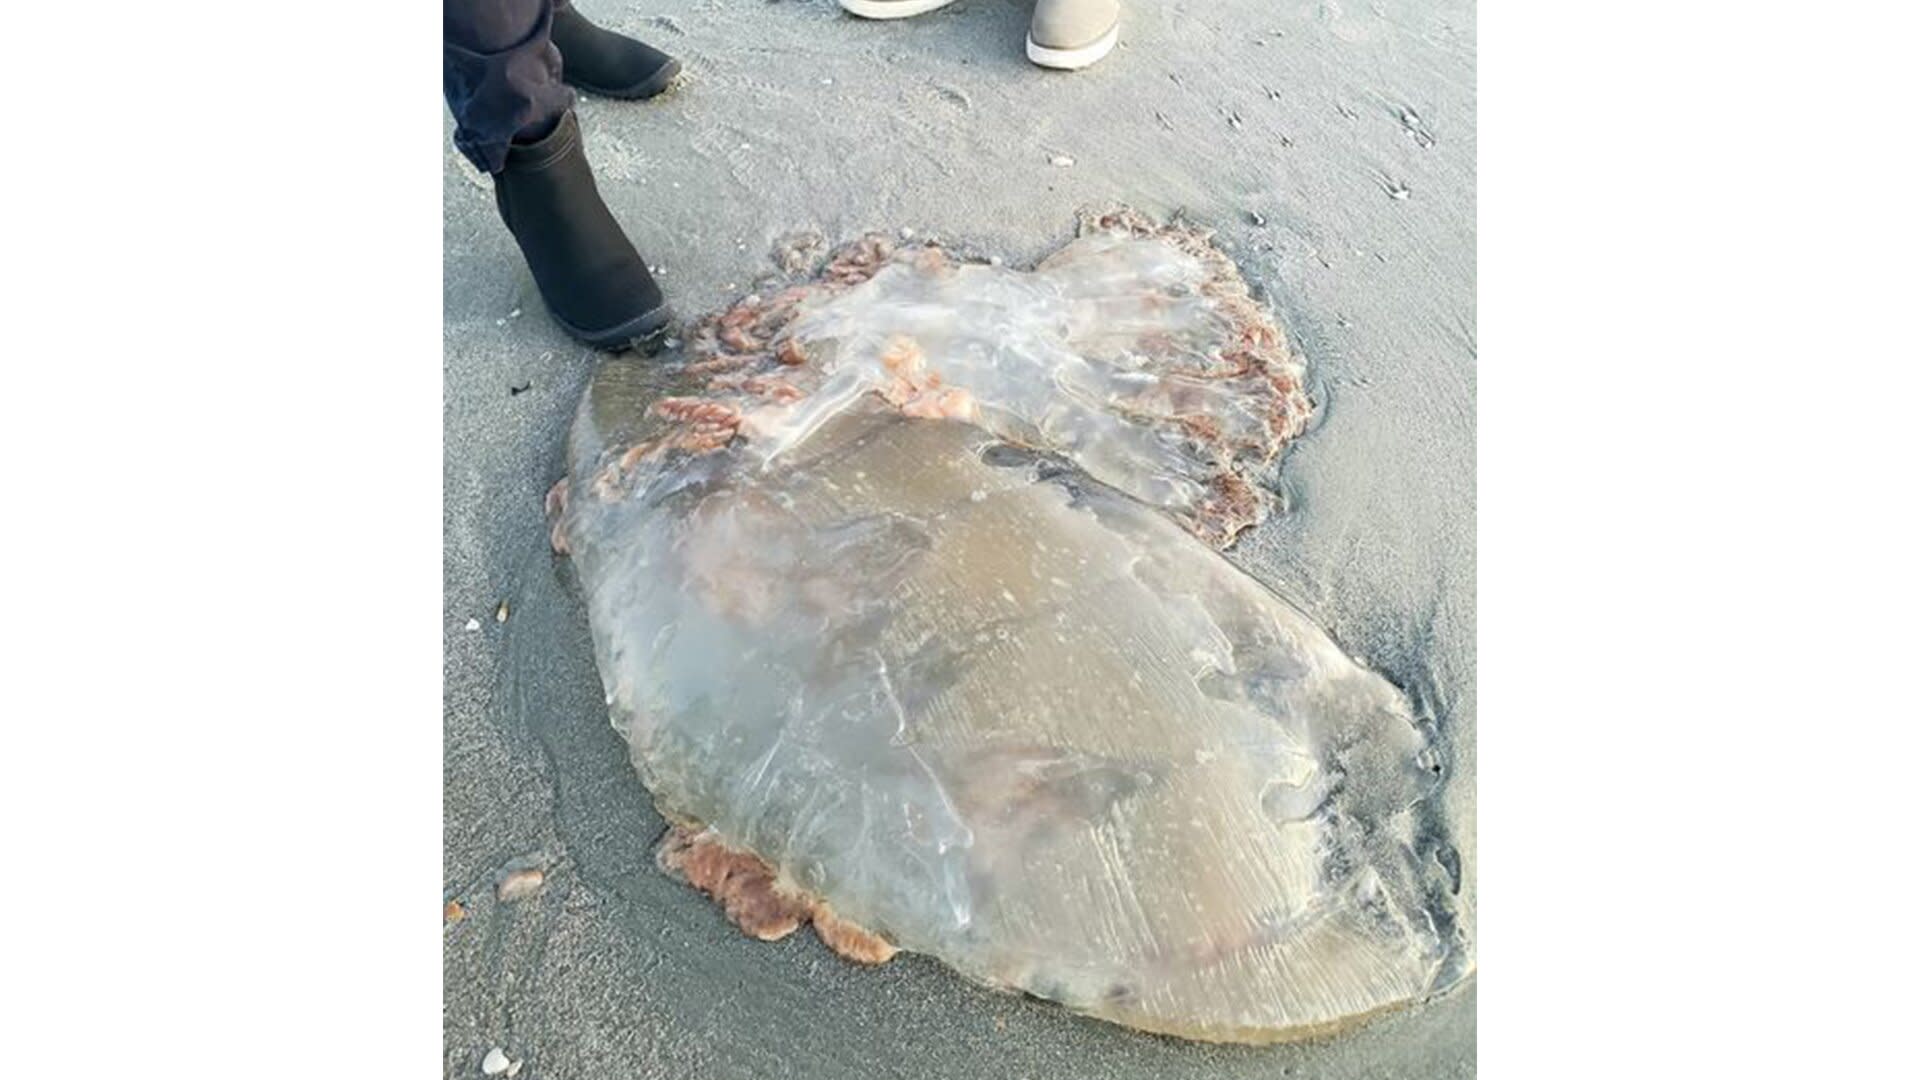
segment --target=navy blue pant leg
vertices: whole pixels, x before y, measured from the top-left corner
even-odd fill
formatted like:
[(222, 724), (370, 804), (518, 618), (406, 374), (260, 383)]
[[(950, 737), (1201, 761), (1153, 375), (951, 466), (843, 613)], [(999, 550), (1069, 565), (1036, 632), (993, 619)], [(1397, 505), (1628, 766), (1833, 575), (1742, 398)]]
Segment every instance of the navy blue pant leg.
[(504, 165), (508, 147), (515, 137), (535, 138), (548, 132), (574, 102), (574, 92), (561, 81), (561, 56), (549, 37), (555, 6), (565, 7), (566, 0), (444, 0), (444, 87), (447, 103), (456, 123), (455, 144), (480, 170), (496, 174)]

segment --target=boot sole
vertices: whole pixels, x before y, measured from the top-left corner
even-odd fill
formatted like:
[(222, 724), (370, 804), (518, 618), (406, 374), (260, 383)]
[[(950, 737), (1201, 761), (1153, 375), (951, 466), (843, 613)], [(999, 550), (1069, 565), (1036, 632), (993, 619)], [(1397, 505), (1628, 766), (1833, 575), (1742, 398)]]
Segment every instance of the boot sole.
[(618, 351), (625, 349), (656, 334), (666, 327), (671, 317), (669, 306), (664, 303), (654, 309), (626, 322), (605, 330), (589, 331), (573, 326), (550, 309), (549, 313), (557, 324), (570, 335), (584, 344), (601, 350)]
[(838, 0), (841, 7), (852, 14), (866, 19), (881, 20), (905, 18), (925, 13), (949, 5), (953, 0), (862, 0)]
[(1108, 55), (1117, 44), (1119, 28), (1117, 24), (1096, 41), (1086, 46), (1069, 49), (1057, 49), (1039, 45), (1029, 34), (1026, 44), (1026, 52), (1029, 60), (1040, 66), (1062, 70), (1074, 70), (1087, 67)]
[(646, 80), (631, 87), (620, 89), (598, 87), (584, 81), (564, 77), (563, 64), (563, 81), (585, 93), (596, 96), (626, 100), (640, 100), (654, 97), (665, 91), (682, 71), (682, 65), (676, 58), (670, 60)]

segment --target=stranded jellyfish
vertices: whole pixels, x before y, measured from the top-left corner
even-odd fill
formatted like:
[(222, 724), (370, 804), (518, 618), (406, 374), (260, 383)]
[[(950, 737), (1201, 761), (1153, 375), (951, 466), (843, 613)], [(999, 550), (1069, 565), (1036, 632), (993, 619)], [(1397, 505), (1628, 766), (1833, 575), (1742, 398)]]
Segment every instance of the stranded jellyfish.
[(1298, 358), (1206, 235), (1119, 212), (1085, 222), (1080, 236), (1028, 272), (956, 259), (935, 247), (856, 242), (804, 283), (746, 300), (695, 328), (684, 357), (611, 360), (594, 378), (571, 438), (569, 479), (556, 489), (554, 541), (577, 565), (612, 720), (670, 828), (659, 861), (715, 898), (744, 931), (771, 940), (807, 924), (848, 959), (877, 964), (901, 948), (931, 955), (970, 977), (1132, 1027), (1196, 1039), (1262, 1042), (1313, 1034), (1447, 989), (1472, 966), (1454, 917), (1458, 864), (1435, 812), (1437, 752), (1402, 691), (1350, 658), (1302, 612), (1218, 553), (1264, 512), (1265, 494), (1249, 478), (1300, 433), (1310, 410)]

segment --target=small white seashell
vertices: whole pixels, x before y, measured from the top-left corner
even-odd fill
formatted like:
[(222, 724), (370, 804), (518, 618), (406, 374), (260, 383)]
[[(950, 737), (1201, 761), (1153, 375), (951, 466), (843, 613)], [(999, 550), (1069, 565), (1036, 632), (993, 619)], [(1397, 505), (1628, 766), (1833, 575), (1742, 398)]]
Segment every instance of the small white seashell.
[(499, 899), (508, 903), (533, 895), (539, 891), (544, 883), (544, 873), (537, 867), (512, 871), (501, 880), (496, 891)]
[(481, 624), (477, 618), (469, 618), (465, 624), (466, 631), (476, 631), (481, 628)]
[(1070, 155), (1061, 154), (1050, 157), (1050, 163), (1057, 167), (1070, 167), (1074, 165), (1074, 160)]
[(482, 1073), (488, 1076), (495, 1076), (507, 1072), (512, 1065), (504, 1051), (498, 1047), (494, 1047), (487, 1052), (481, 1065)]
[(518, 1075), (525, 1061), (517, 1060), (509, 1064), (506, 1071), (506, 1076), (511, 1080)]

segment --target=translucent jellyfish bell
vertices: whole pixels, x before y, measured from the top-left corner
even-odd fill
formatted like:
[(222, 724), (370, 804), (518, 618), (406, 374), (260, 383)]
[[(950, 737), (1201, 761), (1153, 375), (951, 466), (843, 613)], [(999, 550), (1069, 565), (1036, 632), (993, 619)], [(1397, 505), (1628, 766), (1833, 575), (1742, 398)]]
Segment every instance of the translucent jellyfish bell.
[(1426, 737), (1403, 693), (1347, 656), (1301, 612), (1217, 553), (1265, 509), (1250, 475), (1299, 434), (1309, 411), (1298, 362), (1227, 260), (1199, 234), (1116, 214), (1030, 271), (956, 262), (931, 247), (897, 252), (874, 240), (846, 249), (816, 280), (743, 303), (699, 329), (688, 361), (611, 361), (596, 378), (577, 422), (556, 542), (575, 557), (615, 725), (661, 810), (677, 825), (662, 862), (715, 896), (750, 934), (775, 938), (807, 922), (851, 959), (877, 963), (899, 947), (935, 956), (966, 975), (1138, 1028), (1205, 1040), (1268, 1041), (1320, 1032), (1446, 989), (1471, 967), (1455, 919)]

